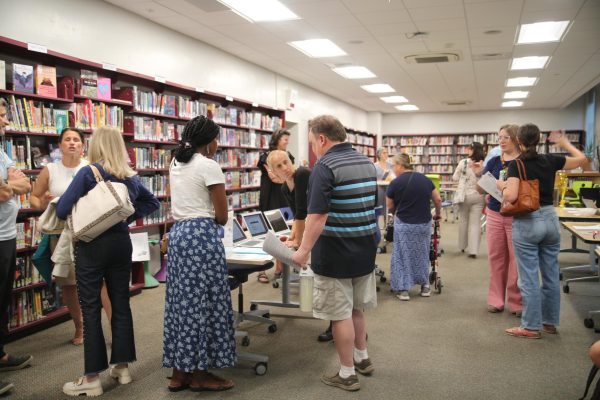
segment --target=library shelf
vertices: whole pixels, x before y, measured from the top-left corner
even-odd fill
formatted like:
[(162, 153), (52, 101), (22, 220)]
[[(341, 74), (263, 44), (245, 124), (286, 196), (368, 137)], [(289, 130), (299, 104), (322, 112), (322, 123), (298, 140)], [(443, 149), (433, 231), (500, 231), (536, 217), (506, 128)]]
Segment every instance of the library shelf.
[(8, 129), (4, 131), (6, 135), (10, 135), (17, 136), (21, 135), (26, 136), (43, 136), (54, 137), (58, 138), (60, 134), (56, 133), (52, 133), (36, 132), (22, 131), (8, 130)]
[(46, 96), (25, 92), (9, 90), (0, 89), (0, 94), (11, 95), (25, 97), (37, 100), (41, 100), (50, 102), (69, 103), (73, 103), (73, 99)]
[(128, 107), (132, 107), (133, 105), (134, 104), (130, 101), (117, 99), (102, 99), (94, 97), (86, 96), (78, 94), (74, 94), (74, 99), (72, 99), (76, 102), (79, 100), (90, 100), (94, 102), (101, 102), (107, 104), (118, 105)]
[(224, 148), (241, 149), (248, 150), (265, 151), (269, 149), (267, 148), (262, 148), (249, 146), (245, 146), (231, 145), (223, 144), (219, 143), (218, 147), (220, 148)]
[(255, 170), (260, 169), (256, 166), (247, 166), (237, 167), (225, 166), (221, 166), (221, 169), (226, 170)]
[(48, 286), (46, 285), (48, 284), (44, 281), (39, 282), (26, 285), (20, 287), (16, 287), (12, 289), (13, 293), (15, 293), (25, 291), (31, 289)]
[(253, 205), (248, 205), (241, 207), (232, 209), (235, 211), (233, 212), (236, 212), (248, 210), (254, 209), (258, 207), (259, 205), (260, 204), (255, 204)]
[(226, 188), (226, 191), (230, 191), (232, 192), (236, 191), (253, 190), (259, 190), (260, 188), (260, 186), (245, 186), (247, 187), (231, 188)]
[(187, 121), (191, 120), (191, 118), (175, 116), (166, 114), (147, 112), (135, 109), (132, 110), (127, 113), (129, 114), (143, 116), (147, 116), (159, 118), (161, 119), (165, 119), (179, 121)]
[(66, 321), (70, 318), (69, 312), (66, 306), (60, 306), (55, 310), (50, 312), (38, 320), (32, 321), (13, 328), (9, 328), (8, 333), (8, 340), (14, 340), (24, 336), (18, 334), (26, 332), (29, 334), (49, 327), (48, 323), (54, 325)]
[(150, 144), (169, 145), (178, 145), (178, 142), (172, 141), (148, 140), (150, 139), (137, 139), (133, 139), (128, 141), (128, 143), (146, 143)]
[(248, 130), (253, 130), (262, 132), (267, 133), (273, 133), (274, 131), (272, 130), (259, 128), (257, 127), (239, 125), (231, 124), (224, 122), (220, 122), (216, 120), (214, 120), (215, 123), (222, 127), (227, 128), (234, 128)]
[[(154, 227), (160, 227), (165, 225), (165, 224), (164, 220), (163, 222), (157, 223), (138, 225), (134, 226), (130, 226), (129, 229), (131, 231), (136, 231)], [(167, 225), (175, 223), (175, 221), (171, 219), (171, 220), (166, 221)]]
[(138, 168), (140, 169), (135, 169), (136, 172), (141, 173), (163, 172), (168, 172), (169, 170), (169, 168)]

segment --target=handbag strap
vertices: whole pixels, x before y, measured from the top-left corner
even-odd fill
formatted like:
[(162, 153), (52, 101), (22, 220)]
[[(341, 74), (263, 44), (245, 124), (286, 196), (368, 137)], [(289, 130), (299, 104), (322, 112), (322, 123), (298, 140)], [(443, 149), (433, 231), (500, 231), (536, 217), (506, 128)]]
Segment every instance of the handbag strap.
[(103, 177), (102, 176), (96, 166), (92, 164), (90, 164), (89, 167), (90, 167), (92, 171), (94, 176), (97, 183), (104, 181)]
[(518, 169), (519, 177), (520, 180), (528, 180), (527, 178), (526, 169), (525, 169), (523, 161), (520, 159), (516, 159)]

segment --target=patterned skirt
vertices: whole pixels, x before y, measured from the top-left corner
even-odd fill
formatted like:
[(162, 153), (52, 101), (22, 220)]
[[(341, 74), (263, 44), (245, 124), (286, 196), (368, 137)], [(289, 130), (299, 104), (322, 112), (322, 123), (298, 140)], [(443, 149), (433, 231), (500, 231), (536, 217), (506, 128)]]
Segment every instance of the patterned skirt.
[(169, 232), (169, 239), (164, 323), (163, 366), (187, 372), (212, 368), (221, 368), (232, 367), (236, 361), (236, 346), (234, 336), (234, 322), (224, 249), (218, 234), (218, 224), (211, 218), (199, 218), (177, 222)]
[(393, 291), (400, 291), (409, 290), (414, 284), (429, 284), (429, 267), (430, 263), (429, 256), (432, 230), (431, 223), (419, 224), (408, 224), (404, 223), (397, 217), (395, 217), (394, 224), (394, 231), (393, 250), (391, 258), (391, 263), (390, 286)]

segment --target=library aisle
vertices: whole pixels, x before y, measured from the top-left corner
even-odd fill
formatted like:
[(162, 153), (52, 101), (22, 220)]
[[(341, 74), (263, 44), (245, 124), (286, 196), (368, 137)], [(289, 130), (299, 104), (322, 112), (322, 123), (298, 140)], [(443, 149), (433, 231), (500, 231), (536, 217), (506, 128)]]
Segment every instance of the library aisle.
[[(376, 369), (372, 377), (359, 376), (361, 387), (355, 398), (402, 399), (520, 400), (575, 399), (581, 397), (590, 364), (587, 347), (600, 337), (582, 324), (588, 309), (598, 308), (598, 282), (574, 284), (569, 295), (562, 293), (560, 335), (546, 335), (540, 340), (524, 340), (507, 336), (502, 330), (519, 324), (519, 320), (507, 312), (492, 315), (486, 311), (488, 272), (485, 243), (477, 260), (469, 259), (455, 249), (458, 224), (442, 223), (442, 246), (446, 253), (441, 257), (439, 270), (445, 285), (442, 295), (434, 294), (429, 298), (412, 296), (410, 302), (401, 302), (391, 294), (387, 283), (380, 284), (379, 308), (367, 313), (369, 354)], [(348, 399), (349, 393), (321, 384), (319, 377), (324, 372), (334, 371), (338, 363), (333, 343), (318, 343), (315, 337), (326, 328), (326, 322), (310, 319), (298, 311), (270, 309), (279, 329), (272, 335), (265, 326), (246, 322), (252, 344), (242, 350), (265, 354), (270, 357), (269, 368), (265, 376), (256, 376), (248, 363), (223, 372), (223, 376), (234, 380), (236, 388), (221, 394), (170, 393), (167, 389), (169, 370), (161, 368), (162, 348), (162, 318), (164, 302), (164, 284), (131, 299), (134, 320), (138, 361), (131, 366), (134, 382), (121, 387), (104, 373), (102, 377), (105, 393), (101, 399), (172, 399), (197, 398), (266, 400), (273, 399)], [(15, 383), (10, 399), (66, 399), (61, 390), (62, 384), (79, 376), (83, 366), (83, 348), (71, 345), (72, 325), (67, 322), (6, 345), (9, 353), (28, 353), (34, 356), (32, 366), (24, 370), (6, 373), (1, 378)], [(245, 299), (277, 298), (281, 293), (269, 285), (261, 285), (252, 277), (244, 287)], [(561, 265), (583, 264), (588, 259), (586, 254), (560, 254)], [(378, 256), (378, 264), (389, 272), (389, 252)], [(299, 318), (280, 318), (282, 314), (303, 316)], [(563, 234), (564, 247), (569, 245), (569, 236)]]

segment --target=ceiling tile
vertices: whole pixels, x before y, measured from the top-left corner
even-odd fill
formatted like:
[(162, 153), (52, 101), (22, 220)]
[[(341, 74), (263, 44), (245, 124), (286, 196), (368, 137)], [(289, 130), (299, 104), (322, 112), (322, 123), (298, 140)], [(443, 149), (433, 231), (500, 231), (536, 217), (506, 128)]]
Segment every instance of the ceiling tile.
[(479, 3), (471, 3), (465, 5), (466, 11), (467, 21), (469, 29), (480, 27), (511, 26), (519, 24), (523, 0), (506, 0), (502, 1), (498, 1)]
[(409, 13), (412, 19), (417, 23), (421, 21), (439, 20), (450, 19), (465, 19), (464, 8), (460, 6), (448, 5), (443, 6), (429, 7), (415, 8), (408, 10)]

